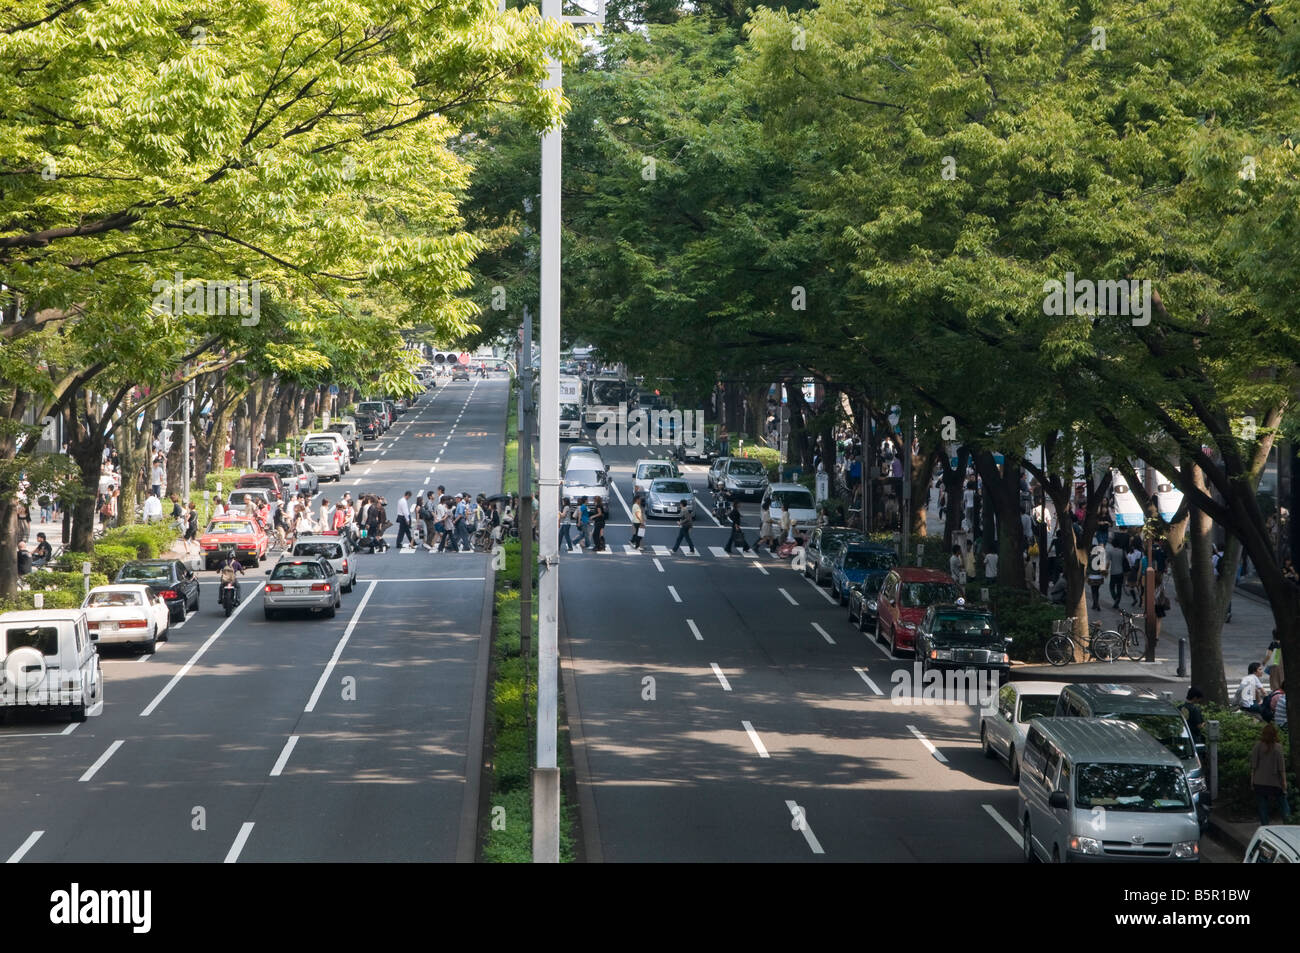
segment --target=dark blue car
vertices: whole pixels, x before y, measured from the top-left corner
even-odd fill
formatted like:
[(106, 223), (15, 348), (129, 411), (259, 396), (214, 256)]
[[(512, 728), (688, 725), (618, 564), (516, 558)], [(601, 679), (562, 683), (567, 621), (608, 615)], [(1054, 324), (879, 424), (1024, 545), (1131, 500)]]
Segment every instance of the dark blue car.
[(865, 584), (870, 576), (877, 576), (877, 586), (887, 572), (897, 564), (897, 556), (891, 548), (879, 545), (850, 543), (841, 547), (833, 561), (831, 575), (831, 595), (842, 605), (848, 605), (850, 586)]

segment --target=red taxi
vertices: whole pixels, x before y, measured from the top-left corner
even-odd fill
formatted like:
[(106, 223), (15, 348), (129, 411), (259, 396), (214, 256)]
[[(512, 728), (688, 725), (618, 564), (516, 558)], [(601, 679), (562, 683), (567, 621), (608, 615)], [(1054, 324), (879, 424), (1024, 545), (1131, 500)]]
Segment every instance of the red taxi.
[(199, 540), (204, 559), (205, 569), (217, 569), (232, 553), (245, 567), (256, 567), (260, 559), (266, 557), (269, 549), (269, 538), (257, 520), (240, 514), (222, 516), (212, 520)]

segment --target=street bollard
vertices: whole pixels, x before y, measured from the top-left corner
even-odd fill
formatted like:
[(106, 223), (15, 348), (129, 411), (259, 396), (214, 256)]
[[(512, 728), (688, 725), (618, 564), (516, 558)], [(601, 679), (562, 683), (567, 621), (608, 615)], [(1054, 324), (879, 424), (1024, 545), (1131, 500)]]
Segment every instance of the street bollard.
[(1184, 637), (1179, 639), (1178, 650), (1178, 666), (1175, 674), (1180, 677), (1186, 677), (1188, 673), (1186, 663), (1187, 639)]
[(90, 576), (92, 565), (90, 561), (83, 561), (82, 565), (83, 583), (83, 597), (89, 594), (90, 584)]
[(39, 610), (44, 608), (44, 593), (38, 592), (33, 594), (33, 608)]
[(1208, 754), (1209, 788), (1212, 801), (1218, 799), (1218, 767), (1217, 763), (1218, 747), (1220, 736), (1220, 723), (1216, 720), (1206, 720), (1204, 727)]
[(982, 603), (988, 603), (990, 599), (989, 589), (981, 587), (980, 592), (980, 599)]
[(918, 544), (916, 554), (916, 564), (918, 567), (922, 565), (924, 554), (924, 544)]

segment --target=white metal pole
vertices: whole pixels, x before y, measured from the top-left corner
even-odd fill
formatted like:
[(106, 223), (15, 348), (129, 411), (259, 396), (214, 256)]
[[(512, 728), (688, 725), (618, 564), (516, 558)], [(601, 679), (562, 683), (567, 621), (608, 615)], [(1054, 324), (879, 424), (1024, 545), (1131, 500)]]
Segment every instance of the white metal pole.
[[(543, 134), (541, 150), (540, 304), (540, 389), (539, 472), (540, 510), (538, 516), (541, 570), (539, 580), (537, 755), (533, 783), (533, 861), (539, 863), (559, 863), (560, 785), (557, 757), (558, 667), (558, 600), (559, 424), (560, 280), (561, 250), (560, 210), (561, 160), (561, 131), (558, 126)], [(542, 88), (555, 89), (562, 85), (562, 66), (557, 60), (547, 60), (548, 77)], [(557, 19), (561, 16), (561, 0), (542, 0), (542, 18)]]

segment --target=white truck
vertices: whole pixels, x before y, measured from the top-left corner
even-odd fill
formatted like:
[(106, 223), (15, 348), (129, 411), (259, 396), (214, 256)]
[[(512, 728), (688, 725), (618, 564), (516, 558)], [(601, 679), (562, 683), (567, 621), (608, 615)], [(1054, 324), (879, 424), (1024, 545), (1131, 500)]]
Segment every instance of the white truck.
[(572, 376), (560, 376), (558, 380), (559, 388), (559, 435), (561, 440), (577, 440), (583, 438), (583, 383), (580, 377)]

